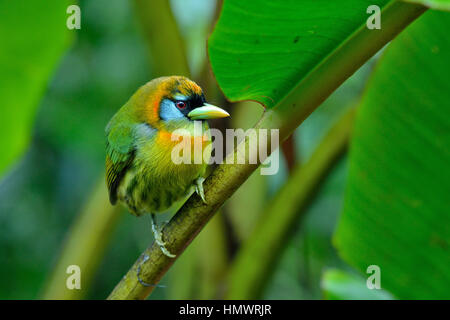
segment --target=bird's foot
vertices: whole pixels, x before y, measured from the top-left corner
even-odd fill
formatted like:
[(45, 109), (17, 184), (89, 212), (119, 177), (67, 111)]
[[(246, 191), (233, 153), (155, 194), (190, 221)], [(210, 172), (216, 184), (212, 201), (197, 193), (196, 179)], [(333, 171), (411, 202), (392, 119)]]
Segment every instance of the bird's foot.
[(162, 233), (156, 222), (156, 218), (154, 214), (152, 214), (152, 230), (154, 237), (156, 243), (157, 243), (161, 250), (163, 254), (171, 258), (175, 258), (177, 256), (169, 252), (168, 250), (165, 246), (166, 243), (163, 241), (162, 237)]
[(205, 198), (203, 186), (203, 183), (205, 179), (202, 177), (200, 177), (196, 179), (195, 183), (195, 187), (196, 193), (200, 196), (202, 200), (205, 204), (207, 203)]

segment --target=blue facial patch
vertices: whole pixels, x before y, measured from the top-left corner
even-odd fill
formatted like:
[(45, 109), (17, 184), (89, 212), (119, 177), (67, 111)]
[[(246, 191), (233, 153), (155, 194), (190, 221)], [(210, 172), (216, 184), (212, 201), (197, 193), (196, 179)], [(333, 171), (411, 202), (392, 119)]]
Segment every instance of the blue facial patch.
[(161, 119), (166, 121), (170, 120), (181, 119), (185, 117), (185, 116), (176, 106), (174, 102), (168, 99), (163, 99), (160, 106), (160, 117)]

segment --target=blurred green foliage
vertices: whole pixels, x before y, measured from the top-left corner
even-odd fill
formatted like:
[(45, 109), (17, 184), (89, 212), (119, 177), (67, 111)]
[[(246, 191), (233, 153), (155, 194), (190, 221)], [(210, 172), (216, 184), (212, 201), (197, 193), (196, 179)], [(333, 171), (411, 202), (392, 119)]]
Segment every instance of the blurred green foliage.
[[(58, 26), (52, 26), (59, 31), (71, 32), (75, 43), (65, 56), (49, 84), (44, 97), (41, 101), (33, 131), (32, 143), (24, 159), (0, 184), (1, 209), (0, 216), (2, 231), (0, 237), (0, 273), (10, 275), (0, 280), (0, 298), (37, 298), (46, 278), (58, 255), (61, 244), (75, 215), (81, 210), (103, 169), (104, 157), (104, 127), (111, 116), (139, 86), (149, 80), (151, 68), (147, 63), (145, 47), (140, 37), (131, 4), (125, 0), (111, 2), (105, 1), (80, 1), (82, 16), (82, 28), (78, 31), (68, 31), (66, 27), (66, 4), (56, 11), (64, 17)], [(118, 256), (119, 262), (110, 260), (113, 272), (99, 295), (95, 295), (95, 286), (92, 297), (103, 298), (120, 275), (136, 256), (141, 248), (131, 231), (128, 236), (123, 236), (124, 241), (115, 244), (116, 248), (124, 247)], [(132, 220), (124, 214), (124, 225)], [(96, 283), (101, 284), (103, 280), (101, 275)], [(128, 227), (134, 228), (131, 222)]]
[(0, 52), (0, 95), (2, 99), (2, 111), (0, 119), (0, 146), (1, 151), (0, 164), (0, 177), (4, 171), (18, 157), (22, 155), (28, 143), (35, 112), (43, 93), (46, 89), (48, 80), (59, 61), (61, 55), (68, 46), (70, 41), (69, 33), (65, 25), (65, 11), (68, 1), (60, 1), (53, 6), (51, 10), (41, 5), (40, 1), (32, 0), (26, 3), (22, 2), (12, 2), (4, 1), (0, 2), (0, 36), (2, 40)]
[[(24, 109), (12, 109), (7, 105), (0, 106), (1, 114), (0, 124), (9, 115), (20, 116), (17, 132), (22, 150), (28, 138), (34, 112), (24, 112), (39, 107), (31, 136), (31, 144), (25, 155), (0, 182), (0, 273), (7, 276), (0, 279), (0, 299), (31, 299), (40, 297), (46, 280), (55, 264), (72, 222), (90, 197), (104, 167), (104, 128), (109, 119), (139, 86), (151, 79), (156, 71), (149, 54), (152, 49), (148, 44), (136, 13), (135, 1), (79, 0), (82, 14), (81, 30), (69, 31), (65, 28), (66, 2), (58, 2), (61, 8), (38, 15), (33, 2), (19, 17), (9, 16), (0, 21), (2, 39), (7, 38), (4, 32), (21, 21), (16, 37), (25, 36), (37, 41), (24, 50), (28, 67), (13, 64), (14, 52), (0, 51), (2, 79), (13, 79), (10, 85), (34, 85), (35, 89), (26, 89), (18, 102)], [(269, 299), (316, 299), (327, 298), (370, 298), (361, 292), (365, 280), (354, 275), (354, 271), (339, 257), (331, 241), (343, 202), (349, 158), (344, 157), (333, 169), (306, 209), (304, 220), (293, 227), (294, 232), (284, 249), (280, 251), (277, 264), (263, 296)], [(278, 175), (266, 177), (256, 172), (230, 200), (180, 258), (161, 283), (167, 287), (156, 288), (151, 299), (166, 299), (211, 298), (220, 294), (222, 287), (211, 287), (211, 283), (219, 283), (226, 267), (239, 245), (250, 233), (262, 209), (290, 175), (282, 157)], [(147, 218), (137, 219), (124, 211), (87, 297), (93, 299), (104, 299), (152, 239)], [(377, 57), (367, 63), (315, 111), (295, 132), (295, 152), (299, 162), (306, 162), (329, 128), (342, 113), (357, 102)], [(215, 1), (187, 0), (172, 0), (171, 5), (187, 49), (187, 59), (193, 76), (203, 73), (206, 56), (206, 40), (215, 12)], [(257, 121), (263, 108), (252, 103), (233, 105), (233, 127), (249, 127)], [(46, 82), (71, 37), (74, 43), (63, 57), (50, 81)], [(1, 154), (0, 168), (11, 162), (12, 156)], [(0, 86), (1, 95), (11, 100), (10, 87)], [(2, 1), (0, 9), (12, 8), (11, 2)], [(323, 41), (317, 51), (334, 44)], [(290, 48), (295, 51), (295, 38), (290, 37)], [(13, 142), (4, 135), (0, 142), (4, 144)], [(45, 41), (51, 39), (61, 39), (49, 46)], [(329, 32), (345, 32), (347, 26)], [(304, 29), (302, 35), (310, 40), (308, 30)], [(273, 56), (275, 68), (281, 56)], [(220, 250), (220, 254), (209, 255), (211, 250)], [(44, 38), (43, 27), (50, 28)], [(38, 50), (40, 44), (48, 49)], [(29, 70), (22, 74), (15, 71)], [(354, 8), (350, 4), (345, 10)]]

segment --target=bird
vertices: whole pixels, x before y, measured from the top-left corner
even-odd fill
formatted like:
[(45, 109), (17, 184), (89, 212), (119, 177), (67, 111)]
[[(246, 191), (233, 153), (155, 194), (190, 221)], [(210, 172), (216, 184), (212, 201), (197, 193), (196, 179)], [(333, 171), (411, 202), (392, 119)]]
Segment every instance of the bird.
[[(151, 226), (155, 241), (166, 256), (173, 258), (175, 257), (165, 246), (160, 227), (157, 222), (155, 214), (160, 213), (168, 209), (176, 202), (195, 190), (206, 204), (203, 186), (211, 150), (211, 141), (208, 132), (209, 127), (206, 120), (211, 119), (229, 117), (229, 113), (222, 109), (206, 102), (204, 93), (198, 84), (184, 76), (167, 76), (153, 79), (138, 89), (131, 97), (113, 116), (105, 128), (106, 140), (106, 183), (111, 204), (122, 203), (134, 216), (151, 215)], [(189, 143), (199, 138), (201, 145), (201, 151), (206, 153), (201, 162), (187, 163), (174, 163), (172, 156), (173, 148), (185, 137)], [(201, 125), (201, 133), (195, 132), (196, 123)], [(179, 134), (180, 130), (186, 134)]]

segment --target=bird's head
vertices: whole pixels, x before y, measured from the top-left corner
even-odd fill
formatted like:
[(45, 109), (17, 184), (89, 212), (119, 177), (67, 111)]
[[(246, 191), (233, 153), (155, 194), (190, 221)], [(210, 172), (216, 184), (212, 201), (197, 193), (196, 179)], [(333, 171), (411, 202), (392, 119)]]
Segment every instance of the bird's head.
[(138, 90), (133, 98), (133, 103), (138, 109), (138, 113), (145, 119), (142, 119), (156, 128), (165, 127), (170, 123), (182, 123), (188, 121), (213, 119), (218, 118), (228, 117), (229, 115), (225, 110), (207, 103), (201, 88), (194, 82), (185, 77), (179, 76), (171, 76), (169, 77), (163, 77), (152, 80)]

